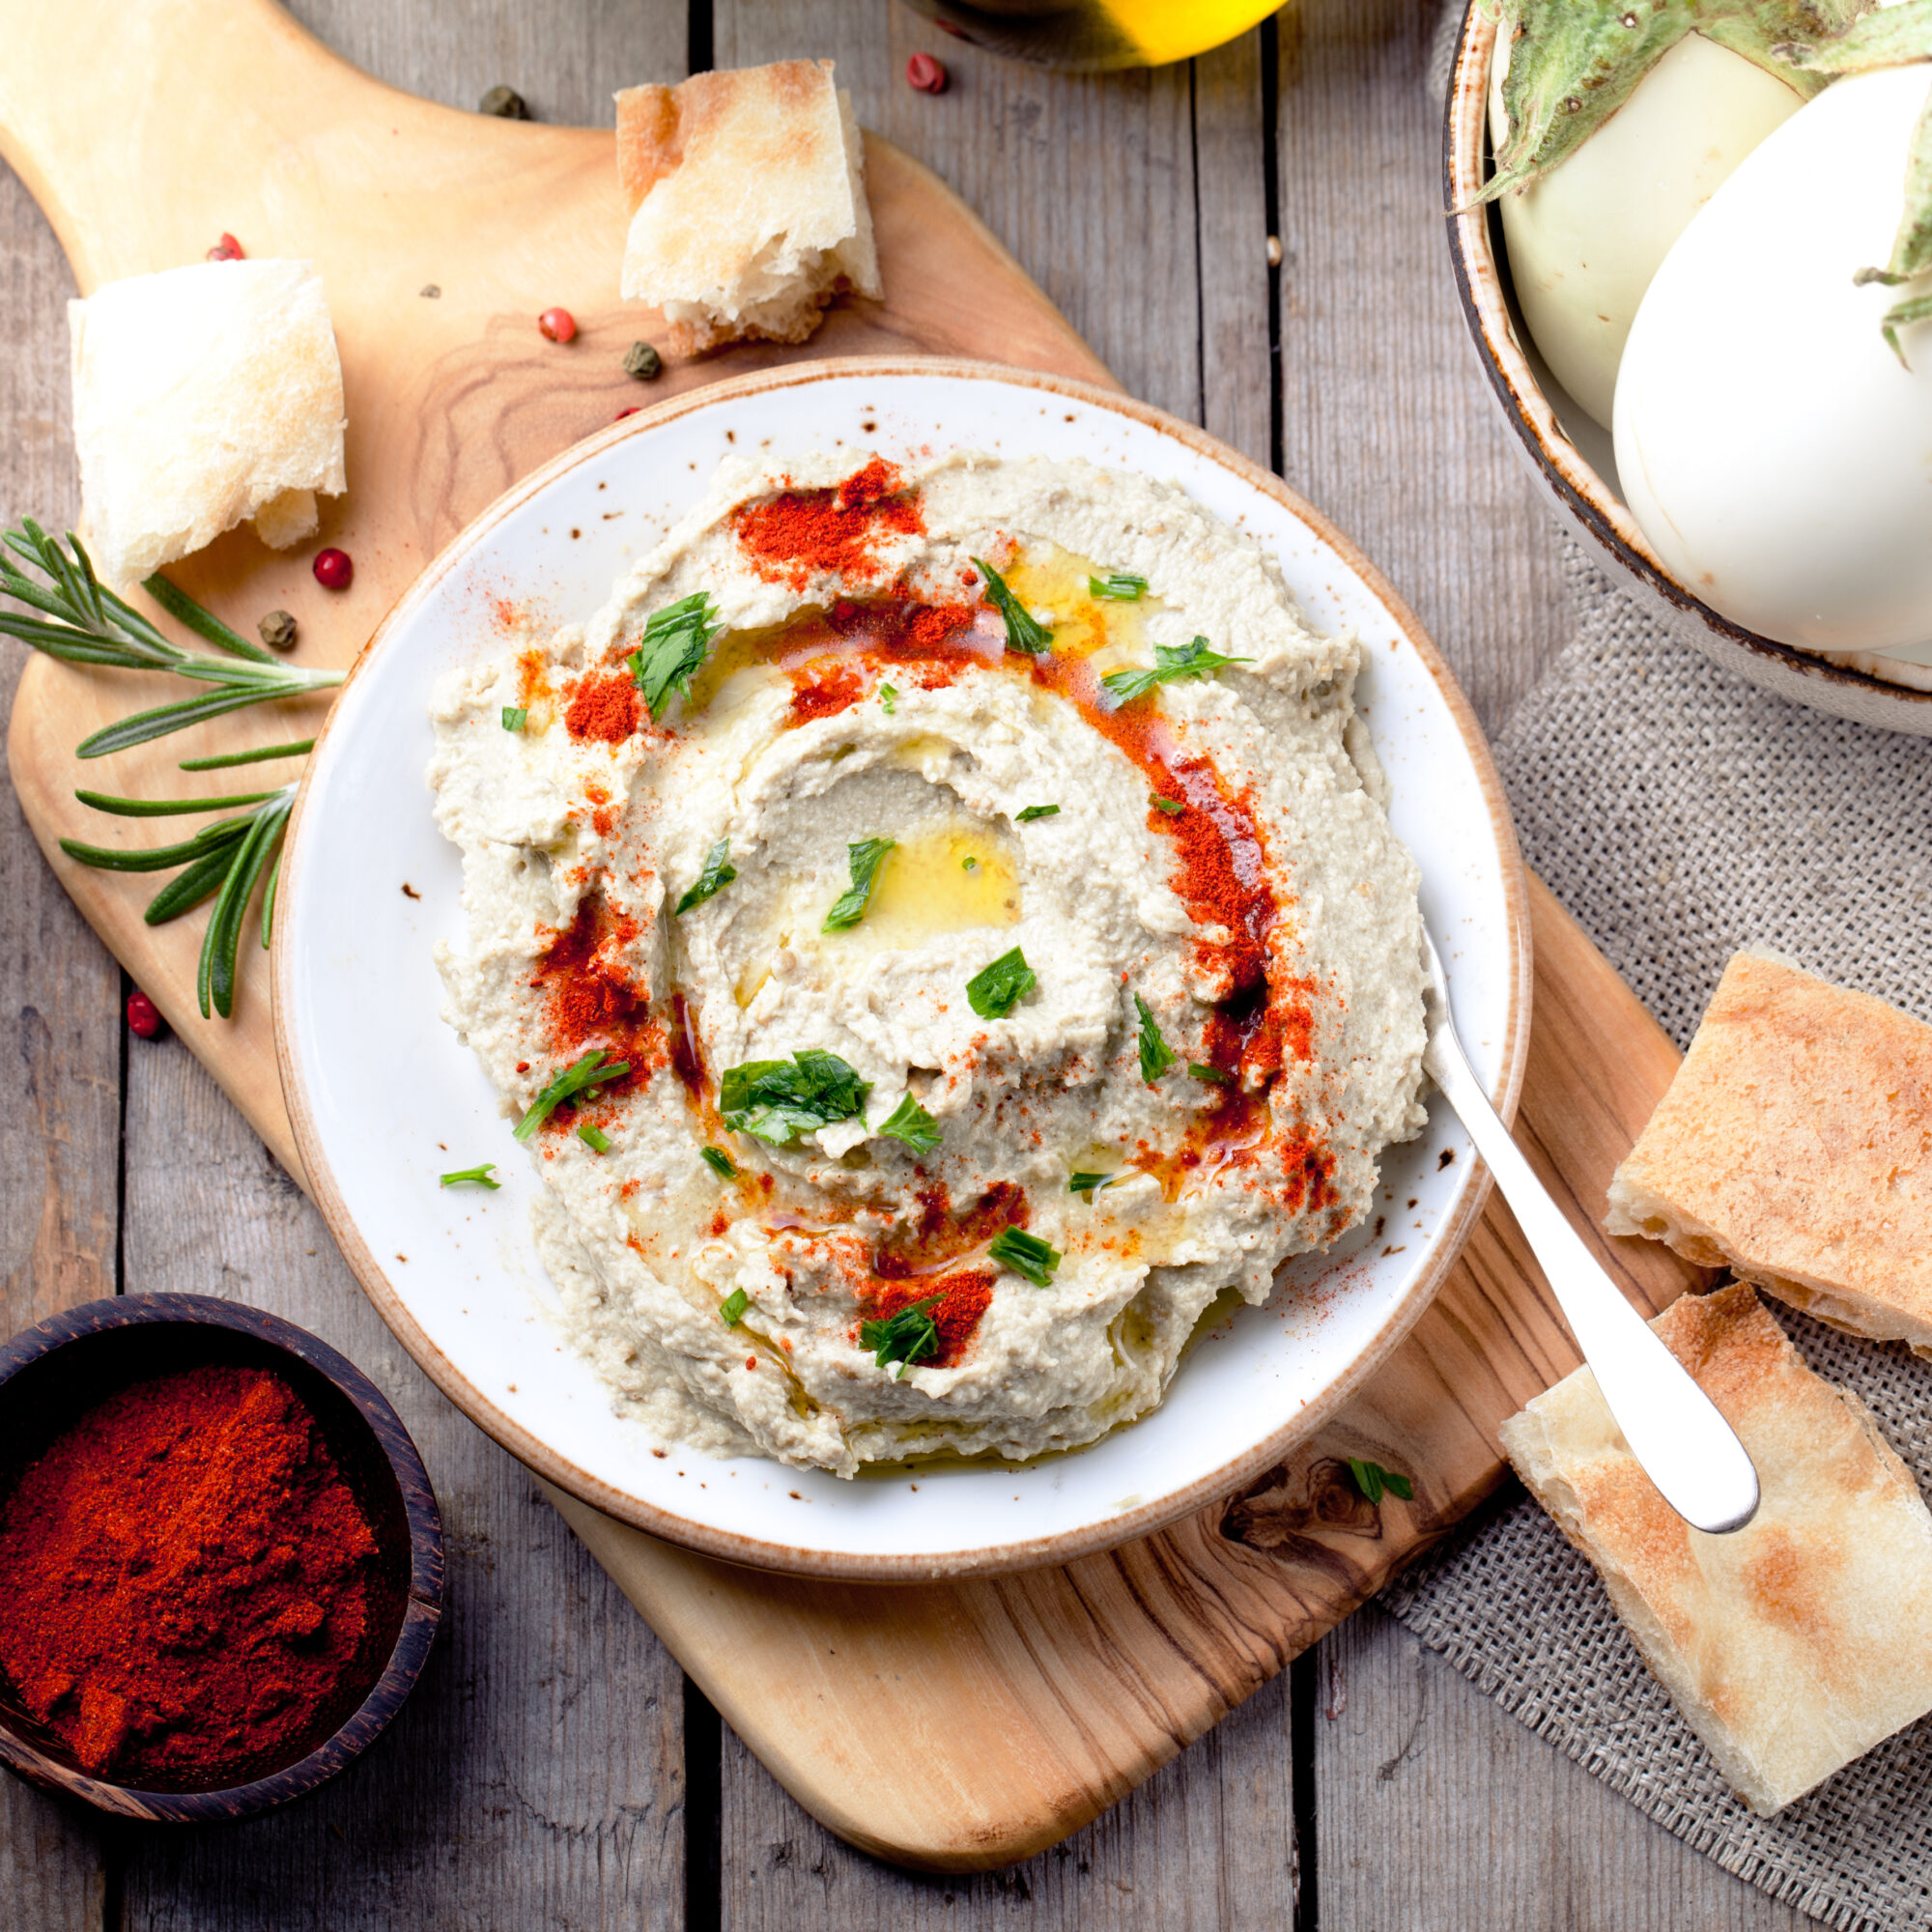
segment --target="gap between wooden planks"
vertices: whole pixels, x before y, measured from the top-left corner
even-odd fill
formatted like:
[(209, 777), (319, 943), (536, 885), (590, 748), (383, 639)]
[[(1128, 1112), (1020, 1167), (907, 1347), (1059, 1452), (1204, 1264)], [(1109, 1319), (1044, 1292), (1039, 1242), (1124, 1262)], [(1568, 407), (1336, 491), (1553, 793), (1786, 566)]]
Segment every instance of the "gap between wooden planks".
[[(238, 532), (180, 568), (180, 582), (241, 624), (280, 604), (303, 620), (302, 663), (347, 663), (381, 613), (442, 543), (508, 483), (619, 409), (784, 356), (759, 349), (674, 368), (645, 392), (615, 370), (628, 340), (659, 333), (650, 312), (617, 305), (610, 286), (620, 225), (609, 134), (489, 122), (395, 95), (338, 60), (264, 0), (160, 0), (131, 21), (96, 0), (52, 9), (4, 0), (11, 61), (0, 72), (0, 148), (43, 203), (83, 287), (193, 259), (225, 228), (252, 249), (315, 259), (330, 290), (350, 398), (352, 496), (329, 510), (320, 536), (356, 556), (356, 589), (331, 601), (307, 581), (305, 549), (278, 557)], [(660, 1544), (559, 1496), (559, 1507), (750, 1747), (832, 1831), (879, 1855), (938, 1870), (979, 1869), (1035, 1854), (1116, 1801), (1316, 1638), (1501, 1480), (1493, 1426), (1576, 1359), (1504, 1210), (1494, 1207), (1410, 1340), (1332, 1428), (1242, 1494), (1157, 1536), (1064, 1569), (955, 1585), (902, 1588), (813, 1584), (736, 1570)], [(14, 780), (37, 838), (82, 909), (291, 1171), (298, 1172), (275, 1080), (262, 976), (254, 975), (233, 1025), (209, 1027), (191, 1009), (200, 919), (146, 928), (141, 883), (74, 867), (57, 853), (60, 835), (103, 838), (101, 823), (73, 804), (75, 740), (133, 705), (147, 682), (34, 663), (23, 680), (9, 734)], [(887, 299), (836, 312), (807, 355), (910, 349), (984, 355), (1104, 381), (1094, 355), (965, 206), (899, 151), (867, 140)], [(1578, 1222), (1594, 1235), (1608, 1175), (1670, 1076), (1676, 1054), (1586, 939), (1533, 883), (1537, 1008), (1519, 1131)], [(298, 734), (288, 706), (118, 757), (106, 784), (129, 793), (179, 791), (179, 757)], [(1662, 1251), (1596, 1240), (1635, 1298), (1655, 1308), (1699, 1279)], [(1353, 1453), (1414, 1474), (1416, 1505), (1362, 1503), (1339, 1460)], [(109, 46), (83, 101), (53, 82), (70, 46)], [(574, 308), (583, 331), (569, 353), (542, 344), (529, 320), (556, 300)], [(221, 101), (220, 116), (144, 113), (155, 99)], [(220, 154), (194, 143), (218, 125)]]

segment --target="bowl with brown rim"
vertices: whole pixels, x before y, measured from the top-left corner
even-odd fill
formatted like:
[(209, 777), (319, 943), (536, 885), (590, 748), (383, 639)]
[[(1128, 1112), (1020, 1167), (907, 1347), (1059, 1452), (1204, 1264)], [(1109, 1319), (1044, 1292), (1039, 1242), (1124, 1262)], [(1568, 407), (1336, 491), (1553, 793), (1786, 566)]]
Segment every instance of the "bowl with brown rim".
[(65, 1430), (110, 1396), (169, 1372), (218, 1364), (268, 1368), (288, 1383), (316, 1424), (378, 1538), (377, 1617), (340, 1689), (283, 1762), (242, 1766), (234, 1780), (208, 1789), (152, 1789), (89, 1774), (63, 1741), (29, 1712), (12, 1685), (0, 1674), (0, 1762), (44, 1789), (71, 1796), (103, 1812), (158, 1823), (220, 1823), (253, 1816), (303, 1796), (351, 1764), (393, 1719), (424, 1667), (440, 1616), (444, 1587), (443, 1541), (438, 1506), (421, 1458), (391, 1406), (362, 1372), (313, 1335), (269, 1313), (205, 1295), (159, 1293), (110, 1297), (66, 1311), (13, 1337), (0, 1353), (0, 1511), (25, 1468)]
[[(1888, 729), (1932, 736), (1932, 689), (1920, 689), (1771, 639), (1733, 623), (1696, 597), (1657, 556), (1621, 497), (1609, 434), (1566, 393), (1539, 355), (1516, 301), (1498, 208), (1469, 206), (1492, 174), (1488, 102), (1499, 24), (1478, 0), (1471, 0), (1462, 26), (1451, 74), (1444, 134), (1444, 185), (1449, 249), (1459, 298), (1492, 393), (1533, 473), (1614, 581), (1630, 585), (1646, 611), (1675, 639), (1760, 688), (1844, 719)], [(1923, 667), (1904, 666), (1902, 671), (1932, 683)]]

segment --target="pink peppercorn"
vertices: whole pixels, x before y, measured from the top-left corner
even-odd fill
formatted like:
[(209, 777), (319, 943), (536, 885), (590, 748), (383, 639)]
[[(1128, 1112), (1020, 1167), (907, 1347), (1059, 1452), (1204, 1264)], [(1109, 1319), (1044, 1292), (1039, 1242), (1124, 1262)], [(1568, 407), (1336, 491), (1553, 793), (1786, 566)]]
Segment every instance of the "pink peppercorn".
[(331, 590), (343, 590), (348, 588), (353, 581), (354, 569), (353, 560), (345, 552), (337, 548), (327, 548), (317, 554), (312, 566), (313, 574), (320, 584)]
[(241, 244), (231, 233), (223, 232), (219, 237), (216, 244), (208, 251), (207, 259), (211, 261), (243, 260), (244, 252)]
[(560, 307), (554, 307), (543, 312), (538, 321), (540, 332), (550, 341), (567, 343), (573, 340), (578, 332), (575, 319), (569, 311)]
[(933, 95), (944, 93), (949, 84), (949, 72), (941, 62), (929, 54), (916, 53), (909, 58), (906, 70), (906, 78), (911, 87), (918, 91)]
[(162, 1027), (161, 1016), (152, 1000), (143, 992), (137, 990), (130, 993), (127, 1001), (126, 1013), (128, 1028), (139, 1037), (151, 1039), (158, 1036)]

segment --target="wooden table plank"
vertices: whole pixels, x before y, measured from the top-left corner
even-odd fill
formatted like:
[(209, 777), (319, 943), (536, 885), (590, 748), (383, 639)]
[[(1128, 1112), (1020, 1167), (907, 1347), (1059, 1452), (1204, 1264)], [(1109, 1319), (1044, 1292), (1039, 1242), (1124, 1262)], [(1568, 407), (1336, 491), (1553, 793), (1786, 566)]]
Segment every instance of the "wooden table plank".
[[(0, 1323), (9, 1334), (61, 1309), (115, 1292), (119, 1256), (120, 974), (40, 858), (8, 786), (0, 800), (0, 974), (4, 974), (11, 1050), (0, 1062), (0, 1193), (9, 1209), (0, 1220)], [(0, 519), (11, 524), (23, 514), (71, 521), (78, 507), (71, 442), (65, 302), (73, 288), (63, 255), (34, 204), (16, 180), (0, 168), (0, 336), (10, 347), (0, 365)], [(106, 1883), (101, 1837), (85, 1813), (43, 1796), (13, 1776), (0, 1776), (0, 1919), (15, 1932), (77, 1932), (99, 1925)], [(0, 702), (9, 702), (26, 649), (0, 643)]]
[(1315, 1733), (1321, 1802), (1316, 1887), (1321, 1932), (1546, 1932), (1551, 1927), (1698, 1928), (1698, 1932), (1801, 1932), (1815, 1921), (1757, 1890), (1663, 1831), (1503, 1710), (1372, 1606), (1337, 1630), (1322, 1645)]

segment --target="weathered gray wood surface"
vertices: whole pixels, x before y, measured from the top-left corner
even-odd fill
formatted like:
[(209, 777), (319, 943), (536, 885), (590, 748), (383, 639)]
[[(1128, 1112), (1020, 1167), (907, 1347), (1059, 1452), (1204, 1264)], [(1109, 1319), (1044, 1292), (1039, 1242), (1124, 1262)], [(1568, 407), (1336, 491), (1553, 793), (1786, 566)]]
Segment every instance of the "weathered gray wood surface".
[[(1800, 1922), (1653, 1828), (1371, 1612), (1352, 1621), (1105, 1818), (1024, 1868), (972, 1881), (917, 1879), (874, 1865), (826, 1835), (683, 1689), (676, 1668), (511, 1463), (436, 1395), (364, 1305), (315, 1216), (179, 1044), (130, 1041), (119, 1023), (120, 976), (51, 882), (9, 799), (0, 802), (0, 951), (17, 1049), (0, 1075), (6, 1329), (97, 1293), (175, 1288), (236, 1295), (289, 1315), (342, 1346), (389, 1391), (425, 1451), (449, 1525), (454, 1595), (446, 1643), (396, 1730), (334, 1788), (278, 1818), (210, 1835), (114, 1834), (0, 1777), (0, 1922), (23, 1932), (340, 1927), (827, 1927), (1343, 1928), (1388, 1932), (1471, 1925), (1781, 1928)], [(1098, 80), (1052, 76), (980, 57), (888, 0), (298, 0), (295, 11), (333, 46), (396, 85), (466, 107), (497, 80), (517, 86), (544, 118), (608, 122), (613, 87), (682, 74), (693, 48), (723, 66), (804, 53), (834, 56), (865, 120), (931, 164), (974, 204), (1133, 391), (1206, 425), (1283, 472), (1361, 542), (1431, 625), (1492, 729), (1566, 633), (1554, 527), (1491, 417), (1447, 288), (1437, 216), (1439, 127), (1421, 76), (1432, 11), (1424, 0), (1307, 0), (1261, 34), (1181, 69)], [(65, 266), (18, 184), (0, 178), (0, 518), (71, 516), (75, 493), (66, 416)], [(903, 85), (905, 57), (938, 52), (954, 81), (936, 100)], [(1272, 278), (1265, 254), (1271, 201), (1285, 254)], [(1279, 311), (1279, 385), (1270, 352), (1270, 294)]]

